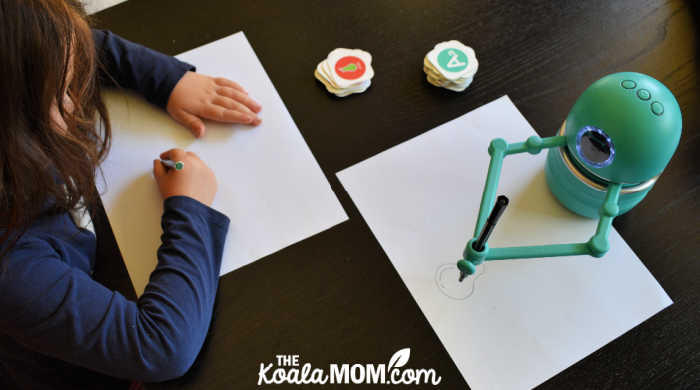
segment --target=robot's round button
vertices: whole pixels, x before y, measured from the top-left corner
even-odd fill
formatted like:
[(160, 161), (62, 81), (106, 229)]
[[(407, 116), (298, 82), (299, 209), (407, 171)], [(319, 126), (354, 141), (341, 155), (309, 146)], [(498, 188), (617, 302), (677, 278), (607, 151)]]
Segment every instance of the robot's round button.
[(622, 87), (626, 89), (632, 89), (636, 88), (636, 82), (635, 82), (631, 80), (625, 80), (621, 82)]
[(658, 116), (662, 115), (664, 112), (664, 108), (663, 104), (657, 101), (655, 101), (651, 103), (651, 109), (652, 113)]
[(637, 91), (637, 95), (639, 99), (644, 100), (649, 100), (651, 97), (651, 95), (649, 91), (645, 89), (641, 89)]

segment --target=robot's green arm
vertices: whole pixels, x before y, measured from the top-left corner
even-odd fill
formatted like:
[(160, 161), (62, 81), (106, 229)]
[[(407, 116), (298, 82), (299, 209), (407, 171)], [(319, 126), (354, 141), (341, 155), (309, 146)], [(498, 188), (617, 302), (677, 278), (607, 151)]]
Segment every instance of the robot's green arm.
[(533, 258), (567, 256), (584, 255), (589, 254), (588, 243), (567, 243), (565, 244), (544, 245), (536, 246), (508, 247), (498, 248), (491, 248), (485, 260), (488, 261), (496, 260)]
[(531, 136), (524, 142), (509, 144), (501, 138), (497, 138), (491, 141), (488, 151), (491, 157), (481, 201), (477, 222), (475, 227), (474, 238), (479, 234), (494, 204), (503, 161), (506, 155), (521, 153), (526, 152), (533, 154), (537, 154), (543, 149), (564, 146), (566, 143), (566, 136), (558, 136), (543, 138), (536, 136)]
[(618, 201), (621, 190), (621, 183), (611, 183), (608, 187), (603, 205), (601, 206), (600, 213), (600, 217), (595, 234), (591, 238), (587, 243), (590, 255), (597, 257), (602, 257), (609, 249), (609, 245), (608, 236), (613, 219), (619, 214), (619, 210)]
[(546, 149), (554, 147), (566, 146), (566, 136), (556, 136), (544, 138), (541, 138), (537, 136), (531, 136), (524, 142), (508, 144), (506, 154), (507, 155), (527, 152), (534, 155), (539, 153), (542, 149)]
[(600, 212), (601, 217), (597, 226), (596, 232), (588, 242), (548, 245), (496, 248), (489, 248), (488, 243), (483, 251), (476, 251), (472, 245), (484, 225), (493, 206), (495, 199), (503, 161), (506, 155), (526, 152), (537, 155), (542, 149), (565, 146), (566, 142), (566, 136), (558, 136), (543, 138), (532, 136), (524, 142), (509, 144), (504, 140), (499, 138), (492, 140), (489, 147), (489, 152), (491, 159), (484, 188), (478, 217), (473, 238), (469, 240), (463, 254), (463, 259), (458, 262), (459, 269), (466, 274), (472, 274), (476, 266), (484, 261), (526, 258), (553, 257), (557, 256), (590, 255), (601, 258), (609, 249), (608, 235), (613, 218), (619, 213), (618, 201), (621, 189), (621, 184), (611, 184), (608, 188), (605, 200)]
[(619, 214), (618, 200), (621, 189), (620, 183), (610, 184), (607, 191), (605, 200), (600, 210), (600, 218), (595, 233), (588, 242), (563, 244), (516, 247), (490, 248), (484, 259), (485, 261), (524, 258), (554, 257), (557, 256), (590, 255), (596, 257), (602, 257), (609, 249), (609, 244), (608, 237), (613, 218)]

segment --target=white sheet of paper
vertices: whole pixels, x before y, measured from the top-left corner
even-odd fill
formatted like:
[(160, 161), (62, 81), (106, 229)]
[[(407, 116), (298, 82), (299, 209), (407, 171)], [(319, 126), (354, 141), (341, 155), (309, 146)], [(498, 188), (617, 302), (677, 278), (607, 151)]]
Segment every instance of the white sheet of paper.
[(102, 10), (114, 6), (127, 0), (81, 0), (84, 6), (87, 13), (90, 14), (96, 13)]
[(156, 250), (160, 244), (162, 204), (152, 173), (152, 160), (164, 151), (177, 146), (195, 152), (213, 169), (219, 184), (218, 192), (212, 207), (226, 214), (231, 221), (223, 258), (222, 275), (347, 220), (347, 216), (332, 190), (327, 180), (243, 33), (233, 35), (181, 54), (176, 57), (197, 66), (197, 72), (238, 81), (262, 106), (262, 124), (256, 127), (207, 123), (207, 133), (202, 139), (195, 139), (186, 129), (175, 122), (163, 111), (138, 98), (112, 91), (105, 94), (114, 134), (110, 154), (102, 166), (106, 183), (100, 186), (103, 202), (136, 292), (141, 294), (156, 263)]
[[(337, 174), (341, 181), (462, 374), (472, 389), (524, 389), (536, 386), (606, 344), (672, 303), (668, 296), (617, 232), (610, 231), (611, 250), (601, 259), (584, 256), (561, 258), (486, 262), (486, 271), (477, 279), (473, 295), (462, 301), (450, 299), (436, 285), (436, 270), (444, 264), (453, 264), (460, 258), (467, 240), (472, 237), (490, 157), (486, 150), (491, 139), (500, 137), (509, 142), (523, 141), (536, 133), (506, 96), (497, 100), (344, 170)], [(549, 192), (544, 175), (545, 150), (538, 155), (523, 154), (508, 156), (504, 162), (498, 193), (508, 195), (511, 201), (489, 242), (490, 247), (587, 241), (594, 232), (596, 222), (576, 215), (563, 208)], [(473, 276), (463, 283), (472, 283)]]

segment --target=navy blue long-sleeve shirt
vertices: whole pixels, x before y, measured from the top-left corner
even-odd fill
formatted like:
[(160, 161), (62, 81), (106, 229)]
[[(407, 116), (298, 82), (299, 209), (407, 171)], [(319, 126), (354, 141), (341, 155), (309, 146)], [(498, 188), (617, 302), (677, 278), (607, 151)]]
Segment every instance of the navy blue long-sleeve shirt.
[(93, 36), (98, 53), (98, 58), (102, 65), (99, 79), (102, 85), (116, 85), (136, 91), (150, 102), (162, 108), (166, 107), (169, 96), (176, 84), (186, 71), (195, 70), (193, 66), (161, 53), (152, 50), (119, 37), (109, 31), (103, 30), (93, 30)]
[[(94, 234), (76, 226), (69, 214), (47, 215), (37, 219), (0, 262), (0, 383), (13, 388), (62, 388), (77, 387), (90, 381), (79, 377), (66, 376), (66, 372), (86, 373), (83, 368), (120, 378), (149, 381), (161, 381), (182, 375), (190, 367), (202, 346), (211, 320), (225, 238), (229, 222), (225, 215), (191, 198), (176, 195), (164, 201), (162, 244), (157, 253), (158, 263), (142, 296), (135, 302), (93, 280), (96, 243)], [(154, 104), (164, 108), (174, 86), (185, 72), (193, 69), (190, 65), (124, 40), (108, 32), (95, 30), (94, 35), (99, 55), (107, 73), (101, 75), (103, 81), (138, 91)], [(143, 257), (157, 255), (144, 252)]]

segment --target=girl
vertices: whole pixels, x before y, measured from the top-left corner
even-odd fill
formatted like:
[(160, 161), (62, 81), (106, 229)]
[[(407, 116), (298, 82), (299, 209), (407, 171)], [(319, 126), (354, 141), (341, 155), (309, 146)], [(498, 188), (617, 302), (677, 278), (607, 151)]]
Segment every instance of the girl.
[(130, 380), (160, 381), (180, 376), (188, 370), (202, 346), (211, 318), (228, 218), (209, 207), (216, 192), (216, 180), (211, 170), (194, 154), (177, 149), (164, 152), (160, 157), (185, 162), (184, 170), (170, 170), (154, 159), (153, 172), (164, 201), (162, 244), (158, 251), (158, 263), (142, 296), (134, 302), (100, 284), (91, 278), (95, 263), (95, 235), (77, 226), (70, 214), (83, 202), (90, 207), (98, 198), (94, 185), (96, 169), (107, 152), (111, 135), (107, 112), (100, 98), (100, 85), (114, 85), (135, 90), (199, 136), (206, 132), (202, 119), (258, 125), (260, 107), (236, 82), (200, 75), (190, 65), (122, 39), (107, 31), (90, 31), (78, 2), (61, 0), (0, 0), (0, 229), (0, 388), (75, 388), (90, 386), (96, 372)]

